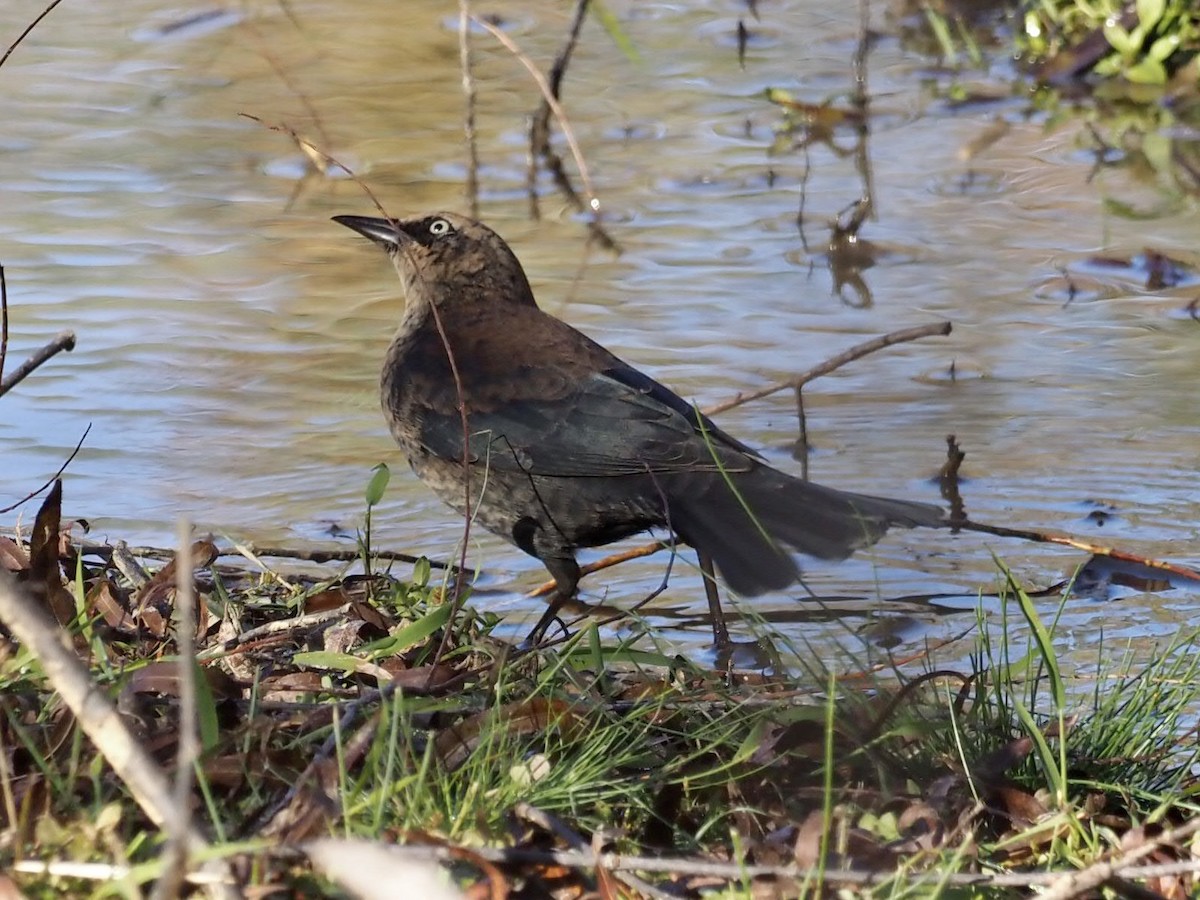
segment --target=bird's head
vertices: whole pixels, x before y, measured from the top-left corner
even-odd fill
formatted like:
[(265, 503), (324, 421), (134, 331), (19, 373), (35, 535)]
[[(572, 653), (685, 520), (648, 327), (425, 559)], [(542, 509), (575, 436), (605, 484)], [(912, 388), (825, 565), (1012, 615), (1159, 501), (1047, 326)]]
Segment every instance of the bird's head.
[(334, 216), (334, 220), (368, 238), (384, 249), (392, 260), (404, 286), (407, 301), (411, 305), (435, 304), (440, 307), (479, 302), (536, 305), (521, 264), (503, 239), (486, 225), (461, 215), (440, 212), (424, 216), (399, 220), (349, 215)]

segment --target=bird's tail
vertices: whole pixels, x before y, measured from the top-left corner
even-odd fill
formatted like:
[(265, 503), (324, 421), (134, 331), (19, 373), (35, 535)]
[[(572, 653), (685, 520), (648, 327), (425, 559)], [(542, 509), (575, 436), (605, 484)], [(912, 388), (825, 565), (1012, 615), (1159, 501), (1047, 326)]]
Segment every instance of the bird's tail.
[(844, 559), (856, 549), (875, 543), (890, 527), (936, 527), (948, 524), (942, 509), (934, 505), (849, 493), (800, 480), (763, 465), (747, 473), (730, 473), (730, 480), (710, 481), (702, 491), (670, 492), (672, 528), (689, 544), (710, 553), (728, 586), (737, 593), (750, 596), (785, 587), (799, 579), (800, 571), (794, 559), (781, 545), (820, 559)]

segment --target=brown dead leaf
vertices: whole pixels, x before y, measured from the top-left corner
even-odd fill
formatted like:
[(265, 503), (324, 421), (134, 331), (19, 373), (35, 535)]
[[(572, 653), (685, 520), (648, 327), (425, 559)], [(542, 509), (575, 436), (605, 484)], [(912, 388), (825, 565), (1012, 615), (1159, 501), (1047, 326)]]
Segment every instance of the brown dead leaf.
[(462, 680), (465, 676), (449, 666), (444, 665), (409, 668), (401, 659), (393, 657), (380, 661), (381, 667), (391, 674), (395, 684), (407, 694), (416, 695), (435, 694), (456, 681)]
[(917, 800), (907, 805), (900, 813), (897, 820), (897, 828), (902, 838), (902, 845), (893, 844), (894, 849), (906, 853), (933, 850), (941, 847), (945, 837), (945, 828), (941, 817), (935, 808), (927, 802)]
[(1034, 795), (1013, 785), (1001, 785), (993, 788), (988, 794), (989, 805), (1003, 812), (1014, 826), (1019, 829), (1026, 829), (1047, 815), (1049, 811)]
[(339, 585), (311, 595), (304, 600), (303, 613), (311, 613), (329, 611), (347, 605), (350, 601), (350, 596), (343, 586)]
[(22, 582), (28, 585), (39, 600), (43, 602), (59, 625), (64, 627), (74, 619), (76, 612), (73, 598), (64, 586), (59, 556), (59, 539), (61, 515), (62, 485), (61, 479), (57, 479), (38, 512), (30, 539), (29, 568), (18, 576)]
[(339, 768), (337, 761), (327, 758), (315, 761), (300, 777), (298, 787), (289, 803), (278, 811), (260, 832), (261, 836), (269, 839), (276, 838), (288, 843), (299, 843), (309, 839), (327, 834), (330, 826), (341, 813), (338, 801)]
[(25, 900), (26, 896), (12, 880), (8, 876), (0, 875), (0, 900)]
[(110, 628), (127, 635), (136, 635), (139, 629), (135, 620), (129, 613), (121, 599), (117, 586), (110, 580), (105, 578), (94, 583), (89, 589), (86, 596), (86, 606), (89, 616), (94, 617), (98, 614)]
[[(177, 577), (178, 559), (177, 554), (140, 588), (130, 605), (135, 617), (151, 635), (161, 639), (167, 636), (174, 607), (174, 596)], [(200, 540), (193, 543), (190, 550), (193, 569), (206, 568), (216, 561), (219, 555), (216, 545), (207, 540)], [(207, 610), (204, 603), (198, 603), (198, 634), (202, 635), (207, 629)]]
[(13, 573), (23, 571), (29, 568), (29, 556), (17, 542), (7, 537), (0, 537), (0, 569)]
[[(121, 693), (142, 694), (154, 694), (173, 697), (179, 697), (181, 690), (181, 675), (180, 660), (166, 660), (151, 663), (133, 672)], [(200, 671), (213, 695), (216, 699), (229, 699), (238, 697), (242, 694), (239, 685), (221, 670), (210, 666), (200, 667)]]

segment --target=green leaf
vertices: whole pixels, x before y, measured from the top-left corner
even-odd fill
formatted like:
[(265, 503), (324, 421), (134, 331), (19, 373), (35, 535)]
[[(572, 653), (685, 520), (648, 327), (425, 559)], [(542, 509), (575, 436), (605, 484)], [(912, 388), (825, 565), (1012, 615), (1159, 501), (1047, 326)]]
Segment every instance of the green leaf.
[(427, 557), (421, 557), (413, 564), (412, 581), (412, 586), (419, 588), (425, 588), (429, 583), (431, 572), (431, 564)]
[(1008, 588), (1015, 597), (1023, 617), (1032, 631), (1040, 660), (1047, 670), (1056, 714), (1065, 710), (1065, 690), (1050, 633), (1038, 614), (1033, 600), (1029, 595), (1017, 582), (1011, 570), (1000, 564), (1003, 573), (1008, 583)]
[(367, 505), (372, 507), (378, 504), (381, 500), (390, 480), (390, 470), (386, 464), (381, 463), (373, 467), (371, 478), (368, 483), (365, 496)]
[(366, 645), (363, 650), (367, 657), (372, 660), (399, 654), (425, 640), (448, 622), (453, 606), (449, 601), (437, 607), (421, 618), (403, 627), (392, 635)]
[(1179, 47), (1181, 42), (1179, 34), (1170, 34), (1157, 39), (1151, 46), (1147, 52), (1147, 56), (1152, 59), (1161, 62), (1165, 62)]
[(1123, 56), (1131, 56), (1137, 51), (1138, 46), (1132, 39), (1130, 33), (1114, 21), (1106, 22), (1103, 28), (1103, 34), (1110, 45)]
[(1156, 59), (1144, 57), (1136, 64), (1126, 69), (1123, 74), (1129, 81), (1138, 84), (1145, 84), (1158, 85), (1165, 84), (1167, 80), (1167, 73), (1162, 63)]
[(216, 702), (209, 682), (202, 669), (195, 660), (192, 660), (196, 708), (199, 734), (202, 750), (209, 751), (215, 748), (220, 738), (220, 728), (217, 715)]
[(768, 87), (764, 89), (763, 94), (768, 101), (772, 103), (786, 106), (795, 103), (794, 96), (788, 91), (782, 88)]
[(342, 671), (347, 675), (356, 671), (360, 663), (360, 659), (352, 654), (327, 651), (308, 651), (297, 653), (293, 656), (293, 663), (300, 665), (306, 665), (321, 669)]
[(1160, 22), (1165, 10), (1165, 0), (1137, 0), (1136, 7), (1140, 27), (1144, 33), (1149, 33)]
[(626, 58), (632, 62), (638, 62), (640, 57), (630, 38), (621, 26), (615, 14), (600, 0), (593, 0), (588, 8)]

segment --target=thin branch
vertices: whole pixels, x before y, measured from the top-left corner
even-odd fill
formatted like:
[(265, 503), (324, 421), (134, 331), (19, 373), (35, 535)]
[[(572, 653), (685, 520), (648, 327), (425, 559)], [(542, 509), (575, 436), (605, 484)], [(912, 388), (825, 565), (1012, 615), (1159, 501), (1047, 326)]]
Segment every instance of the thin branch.
[(92, 426), (90, 422), (75, 447), (53, 476), (37, 489), (8, 507), (0, 508), (0, 514), (8, 513), (37, 496), (54, 484), (63, 473), (79, 452)]
[[(455, 388), (462, 431), (463, 446), (461, 460), (464, 478), (464, 531), (461, 544), (459, 562), (459, 570), (466, 569), (466, 557), (472, 522), (472, 487), (470, 475), (470, 436), (466, 395), (457, 362), (436, 303), (431, 303), (429, 307), (435, 327), (445, 350)], [(437, 649), (433, 657), (430, 681), (448, 646), (451, 634), (462, 603), (462, 578), (455, 578), (451, 605), (451, 612)]]
[(3, 382), (3, 371), (6, 358), (9, 333), (9, 325), (6, 281), (4, 267), (0, 264), (0, 382)]
[[(579, 37), (586, 15), (590, 0), (577, 0), (576, 7), (567, 40), (552, 63), (547, 83), (549, 94), (556, 100), (560, 98), (561, 84)], [(548, 98), (544, 96), (542, 102), (532, 118), (529, 132), (531, 151), (535, 158), (537, 154), (548, 154), (552, 152), (549, 147), (549, 119), (552, 111)]]
[[(218, 557), (245, 557), (245, 550), (257, 557), (292, 559), (320, 564), (331, 562), (356, 562), (362, 558), (359, 550), (313, 550), (272, 547), (259, 547), (253, 544), (247, 544), (238, 549), (218, 549)], [(424, 559), (433, 568), (458, 571), (457, 565), (410, 554), (381, 550), (372, 552), (372, 558), (414, 564)], [(175, 551), (158, 547), (139, 546), (124, 548), (132, 557), (162, 560), (174, 559)], [(106, 559), (114, 558), (116, 547), (106, 544), (81, 541), (77, 545), (79, 554), (96, 556)], [(475, 577), (475, 571), (469, 568), (461, 571), (468, 577)]]
[[(1062, 875), (1040, 896), (1041, 900), (1068, 900), (1090, 893), (1118, 875), (1127, 878), (1132, 876), (1131, 871), (1133, 864), (1167, 845), (1181, 846), (1200, 830), (1200, 816), (1177, 827), (1164, 830), (1160, 835), (1128, 850), (1114, 858), (1095, 862), (1080, 871)], [(1192, 860), (1192, 865), (1196, 866), (1198, 861)], [(1188, 871), (1198, 871), (1194, 868)]]
[(811, 381), (866, 355), (896, 344), (936, 335), (944, 336), (951, 333), (952, 325), (947, 321), (892, 332), (854, 346), (843, 352), (798, 375), (750, 393), (740, 393), (730, 400), (705, 408), (702, 412), (711, 416), (787, 389), (796, 390)]
[(306, 139), (301, 137), (295, 129), (285, 124), (272, 124), (254, 115), (245, 112), (237, 114), (270, 130), (288, 135), (306, 155), (322, 160), (327, 166), (342, 170), (366, 195), (382, 216), (390, 221), (396, 221), (384, 208), (382, 204), (366, 183), (361, 179), (347, 166)]
[(476, 95), (470, 37), (470, 24), (471, 16), (469, 0), (459, 0), (459, 45), (460, 65), (465, 103), (464, 120), (464, 136), (467, 147), (468, 163), (466, 186), (467, 200), (471, 216), (477, 219), (479, 215), (479, 189), (478, 176), (479, 162), (476, 129)]
[(37, 351), (7, 378), (0, 381), (0, 397), (7, 393), (34, 371), (51, 358), (60, 352), (73, 350), (76, 343), (75, 333), (69, 330), (62, 332), (46, 345)]
[[(910, 883), (919, 881), (946, 885), (992, 887), (1027, 887), (1050, 884), (1065, 876), (1079, 873), (1062, 871), (1000, 872), (993, 873), (945, 872), (935, 870), (899, 872), (889, 869), (875, 871), (826, 869), (821, 871), (793, 866), (774, 866), (691, 858), (645, 857), (585, 850), (548, 851), (513, 848), (473, 847), (473, 852), (486, 861), (505, 864), (557, 865), (575, 869), (604, 868), (610, 870), (711, 877), (740, 881), (747, 878), (771, 877), (815, 884), (871, 885), (892, 883), (904, 877)], [(1121, 876), (1130, 879), (1199, 872), (1200, 859), (1180, 862), (1130, 867), (1121, 870)], [(402, 857), (449, 862), (456, 859), (453, 846), (408, 844), (391, 846), (391, 851)], [(1186, 827), (1191, 833), (1200, 828), (1200, 820), (1195, 820), (1170, 832), (1177, 837)]]
[(2, 67), (17, 47), (49, 13), (63, 1), (61, 0), (53, 0), (22, 32), (8, 47), (4, 54), (0, 59), (0, 67)]
[(532, 61), (504, 32), (485, 20), (472, 14), (471, 20), (486, 30), (517, 58), (530, 74), (538, 86), (544, 100), (549, 106), (558, 122), (574, 158), (588, 199), (588, 208), (594, 213), (599, 213), (601, 203), (595, 194), (586, 163), (569, 121), (564, 110), (554, 94), (545, 78)]
[[(5, 572), (0, 571), (0, 619), (41, 665), (43, 672), (91, 742), (102, 755), (150, 820), (161, 828), (171, 820), (175, 800), (165, 777), (142, 743), (133, 735), (105, 691), (93, 683), (87, 668), (69, 645), (62, 630), (48, 619), (44, 609)], [(210, 887), (213, 896), (237, 896), (226, 862), (213, 861), (205, 866), (213, 868), (230, 880)], [(208, 846), (203, 836), (191, 828), (187, 840), (193, 852)]]
[(175, 560), (176, 589), (174, 604), (176, 615), (176, 643), (180, 681), (178, 735), (173, 808), (167, 823), (168, 842), (162, 856), (166, 872), (155, 882), (150, 900), (171, 900), (182, 895), (189, 861), (188, 834), (193, 831), (190, 800), (195, 778), (195, 766), (199, 756), (199, 745), (196, 691), (195, 600), (192, 554), (191, 528), (186, 520), (180, 520), (178, 527), (179, 548)]

